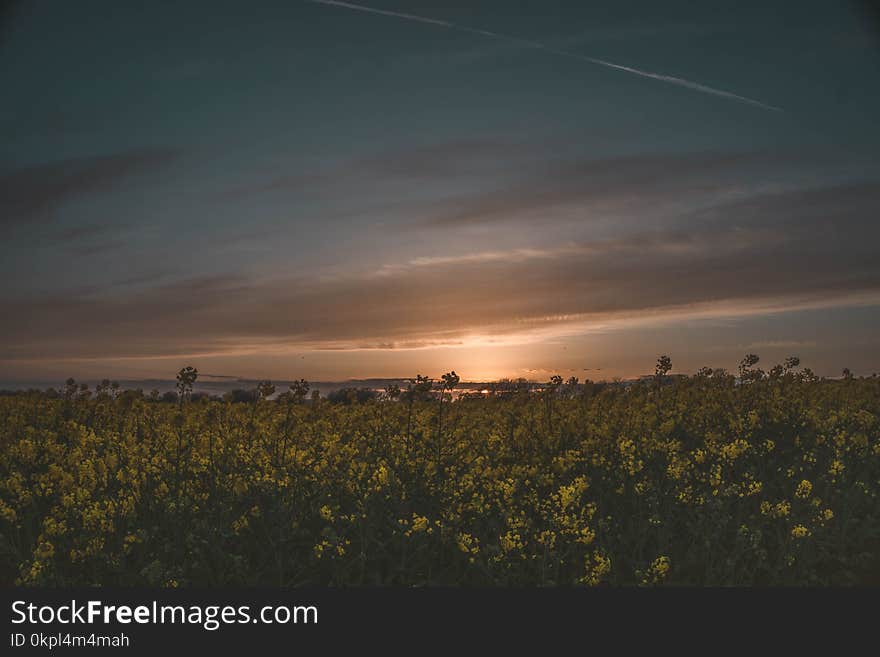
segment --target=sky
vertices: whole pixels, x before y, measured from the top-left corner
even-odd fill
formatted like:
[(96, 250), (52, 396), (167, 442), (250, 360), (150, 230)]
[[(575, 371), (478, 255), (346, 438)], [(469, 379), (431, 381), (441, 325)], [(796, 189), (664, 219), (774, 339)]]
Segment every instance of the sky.
[(744, 353), (755, 352), (767, 367), (793, 354), (822, 376), (880, 372), (880, 45), (876, 17), (855, 4), (824, 2), (483, 1), (215, 2), (33, 2), (13, 4), (0, 17), (0, 281), (0, 381), (51, 381), (74, 377), (171, 378), (183, 364), (228, 377), (329, 380), (440, 374), (453, 368), (466, 380), (563, 375), (597, 380), (651, 373), (658, 354), (670, 354), (676, 373), (707, 366), (734, 369)]

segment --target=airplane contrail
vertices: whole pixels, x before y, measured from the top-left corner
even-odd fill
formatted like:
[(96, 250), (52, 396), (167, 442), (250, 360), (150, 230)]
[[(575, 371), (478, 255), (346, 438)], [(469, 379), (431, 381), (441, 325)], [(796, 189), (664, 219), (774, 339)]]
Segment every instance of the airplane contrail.
[(553, 48), (539, 42), (485, 30), (473, 28), (446, 21), (406, 13), (380, 9), (338, 0), (305, 0), (312, 3), (331, 6), (412, 21), (516, 43), (552, 54), (610, 68), (642, 77), (672, 84), (704, 93), (744, 103), (770, 111), (782, 112), (784, 109), (751, 98), (682, 78), (643, 70), (580, 54), (575, 52)]

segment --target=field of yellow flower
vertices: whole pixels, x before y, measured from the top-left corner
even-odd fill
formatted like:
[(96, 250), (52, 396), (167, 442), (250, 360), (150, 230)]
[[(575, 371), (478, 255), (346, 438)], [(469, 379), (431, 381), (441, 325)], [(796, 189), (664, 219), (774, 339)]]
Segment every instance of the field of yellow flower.
[(623, 386), (590, 383), (453, 400), (428, 392), (340, 404), (295, 394), (240, 403), (207, 399), (165, 403), (130, 392), (49, 394), (33, 392), (0, 397), (0, 582), (5, 585), (371, 585), (562, 586), (623, 585), (842, 585), (880, 582), (880, 380), (876, 378), (823, 380), (787, 372), (740, 382), (727, 374), (709, 374)]

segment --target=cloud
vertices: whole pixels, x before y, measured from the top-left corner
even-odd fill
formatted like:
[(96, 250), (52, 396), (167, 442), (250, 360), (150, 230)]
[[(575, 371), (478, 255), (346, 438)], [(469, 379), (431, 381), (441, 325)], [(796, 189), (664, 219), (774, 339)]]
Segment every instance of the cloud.
[(810, 340), (763, 340), (747, 344), (744, 348), (748, 350), (763, 349), (767, 348), (772, 349), (785, 349), (813, 348), (817, 346), (816, 341)]
[(823, 227), (826, 232), (822, 235), (810, 235), (821, 238), (820, 243), (828, 239), (849, 241), (853, 236), (842, 233), (842, 228), (850, 221), (862, 224), (863, 229), (876, 233), (876, 217), (880, 207), (880, 179), (867, 179), (826, 187), (775, 191), (733, 200), (693, 213), (684, 220), (713, 219), (719, 221), (735, 220), (741, 223), (765, 224), (769, 221), (775, 225), (795, 229), (804, 223), (814, 223), (816, 229)]
[[(656, 218), (665, 213), (680, 213), (698, 204), (716, 203), (778, 183), (780, 169), (790, 178), (808, 178), (818, 169), (826, 173), (841, 162), (840, 153), (827, 149), (816, 151), (695, 152), (615, 156), (584, 153), (559, 140), (523, 142), (497, 138), (434, 143), (330, 163), (239, 186), (227, 193), (235, 198), (264, 193), (288, 194), (298, 202), (308, 198), (322, 204), (313, 219), (325, 222), (350, 221), (356, 218), (379, 217), (384, 225), (408, 232), (441, 228), (445, 230), (516, 222), (542, 225), (634, 216)], [(339, 199), (358, 201), (333, 207)]]
[(107, 240), (70, 246), (68, 250), (72, 253), (81, 256), (93, 256), (113, 251), (122, 251), (127, 248), (128, 242), (121, 240)]
[(360, 184), (371, 185), (400, 181), (408, 182), (451, 177), (461, 178), (473, 175), (504, 162), (509, 166), (514, 162), (522, 164), (523, 160), (536, 157), (553, 146), (549, 144), (540, 149), (533, 144), (524, 144), (502, 139), (474, 138), (437, 143), (427, 143), (403, 149), (391, 149), (372, 155), (316, 165), (263, 181), (237, 186), (226, 193), (234, 198), (269, 192), (307, 193), (315, 191), (325, 192), (326, 188)]
[(0, 172), (0, 225), (11, 227), (34, 221), (47, 221), (52, 219), (54, 212), (64, 204), (81, 196), (107, 191), (124, 180), (139, 174), (159, 169), (168, 165), (177, 157), (177, 153), (169, 150), (144, 149), (111, 155), (74, 158)]
[(773, 166), (790, 165), (790, 171), (805, 169), (821, 160), (826, 168), (835, 157), (832, 153), (762, 152), (725, 153), (715, 152), (688, 153), (594, 158), (577, 158), (546, 163), (540, 169), (524, 168), (527, 175), (499, 188), (421, 205), (419, 214), (427, 217), (420, 222), (422, 226), (457, 227), (523, 220), (547, 222), (555, 219), (554, 212), (573, 207), (579, 220), (589, 217), (646, 211), (652, 214), (670, 210), (680, 211), (683, 202), (716, 203), (765, 183), (759, 177), (764, 173), (771, 181)]
[(875, 257), (880, 228), (874, 219), (880, 209), (880, 185), (866, 184), (768, 194), (717, 208), (692, 225), (626, 235), (614, 239), (565, 244), (542, 250), (525, 249), (408, 260), (381, 270), (330, 279), (251, 280), (237, 276), (197, 278), (117, 295), (102, 293), (5, 299), (0, 320), (0, 359), (74, 357), (143, 357), (206, 353), (250, 353), (310, 349), (413, 348), (460, 344), (492, 344), (601, 328), (615, 321), (652, 321), (779, 312), (789, 309), (880, 302), (880, 261)]
[(93, 223), (74, 226), (60, 230), (55, 233), (55, 237), (58, 242), (68, 243), (105, 235), (112, 228), (118, 228), (118, 226), (111, 226), (111, 224), (101, 224)]

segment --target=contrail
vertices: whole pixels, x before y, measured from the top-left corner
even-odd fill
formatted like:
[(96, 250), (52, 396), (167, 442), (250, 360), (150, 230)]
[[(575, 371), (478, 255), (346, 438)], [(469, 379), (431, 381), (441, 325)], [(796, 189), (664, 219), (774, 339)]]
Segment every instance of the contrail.
[(446, 21), (405, 13), (380, 9), (338, 0), (305, 0), (309, 2), (403, 19), (442, 27), (459, 31), (508, 41), (556, 55), (610, 68), (635, 75), (664, 82), (708, 94), (744, 103), (770, 111), (783, 112), (782, 108), (764, 103), (754, 99), (678, 77), (656, 73), (618, 64), (608, 61), (579, 54), (571, 51), (556, 49), (539, 42), (461, 25)]

